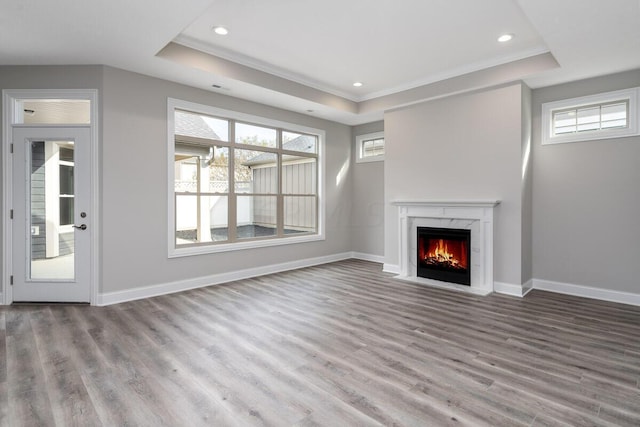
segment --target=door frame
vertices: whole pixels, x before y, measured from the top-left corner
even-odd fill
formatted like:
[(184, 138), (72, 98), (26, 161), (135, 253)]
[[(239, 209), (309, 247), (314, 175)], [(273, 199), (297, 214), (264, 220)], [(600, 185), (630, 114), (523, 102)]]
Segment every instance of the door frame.
[[(90, 101), (90, 135), (89, 147), (90, 153), (90, 196), (89, 205), (91, 209), (92, 226), (87, 230), (90, 234), (90, 273), (89, 277), (90, 297), (90, 305), (96, 305), (98, 301), (99, 271), (99, 234), (100, 220), (99, 191), (98, 108), (98, 89), (4, 89), (3, 93), (2, 142), (2, 173), (3, 185), (2, 208), (0, 214), (2, 218), (2, 288), (0, 288), (0, 304), (8, 305), (13, 302), (11, 279), (13, 272), (13, 241), (11, 211), (13, 203), (13, 171), (11, 151), (14, 127), (29, 128), (57, 127), (51, 124), (35, 125), (17, 125), (13, 124), (16, 114), (15, 107), (17, 99), (81, 99)], [(58, 125), (64, 127), (67, 125)]]

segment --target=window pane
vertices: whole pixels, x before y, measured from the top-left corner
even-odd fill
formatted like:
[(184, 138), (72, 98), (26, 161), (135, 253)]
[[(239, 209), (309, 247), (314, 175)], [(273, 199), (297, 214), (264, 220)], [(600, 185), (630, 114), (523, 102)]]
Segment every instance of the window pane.
[(315, 195), (317, 191), (317, 159), (304, 158), (293, 156), (283, 156), (282, 179), (283, 194), (302, 194)]
[(282, 136), (283, 140), (283, 144), (282, 148), (285, 150), (294, 151), (298, 151), (308, 153), (317, 153), (317, 136), (306, 135), (295, 133), (283, 131)]
[(371, 140), (367, 140), (363, 141), (362, 152), (362, 157), (369, 157), (381, 155), (384, 155), (384, 139), (373, 139)]
[(284, 196), (284, 228), (285, 234), (290, 234), (298, 232), (316, 232), (317, 215), (316, 202), (317, 198), (314, 196)]
[(229, 149), (226, 147), (214, 147), (213, 152), (213, 157), (207, 160), (208, 168), (208, 173), (204, 173), (203, 176), (209, 176), (208, 185), (202, 185), (203, 191), (214, 193), (229, 193)]
[(625, 103), (606, 105), (602, 107), (602, 128), (627, 127), (627, 104)]
[(256, 145), (276, 148), (276, 131), (275, 129), (240, 123), (236, 123), (235, 130), (235, 142), (238, 143)]
[[(579, 125), (584, 124), (591, 124), (596, 123), (597, 125), (600, 121), (600, 108), (598, 105), (597, 107), (593, 107), (581, 109), (578, 110), (577, 115), (577, 121)], [(596, 129), (600, 127), (596, 126)]]
[[(58, 279), (73, 279), (75, 275), (74, 267), (75, 231), (69, 227), (60, 227), (73, 223), (74, 215), (73, 182), (69, 182), (69, 169), (64, 169), (60, 157), (60, 149), (64, 147), (73, 147), (73, 141), (32, 141), (30, 145), (30, 172), (27, 187), (29, 193), (26, 197), (29, 202), (28, 215), (30, 219), (30, 239), (28, 239), (30, 264), (29, 278), (37, 280)], [(71, 192), (61, 195), (60, 190)]]
[(591, 123), (579, 124), (577, 128), (578, 132), (589, 131), (599, 130), (600, 128), (600, 123), (598, 122), (594, 122), (596, 123)]
[(18, 124), (90, 124), (90, 100), (50, 99), (30, 99), (28, 100), (16, 100), (16, 109), (18, 113), (15, 122)]
[(575, 126), (576, 122), (576, 114), (575, 110), (571, 110), (573, 111), (569, 111), (554, 113), (554, 128), (565, 128), (571, 126)]
[(576, 132), (576, 127), (574, 124), (573, 126), (559, 127), (558, 126), (555, 130), (555, 134), (557, 135), (567, 133), (572, 133)]
[(197, 219), (198, 213), (198, 195), (176, 195), (176, 210), (175, 214), (176, 220), (176, 245), (195, 243), (198, 241), (197, 234), (197, 229), (198, 223)]
[(216, 196), (176, 195), (176, 245), (217, 241), (223, 241), (228, 239), (228, 196)]
[(176, 147), (175, 163), (174, 170), (174, 191), (182, 193), (187, 192), (196, 193), (198, 190), (198, 179), (199, 157), (194, 157), (186, 155), (180, 155)]
[(237, 196), (237, 235), (238, 239), (252, 238), (274, 236), (277, 234), (277, 196)]
[(228, 121), (211, 117), (204, 115), (175, 110), (175, 134), (179, 135), (225, 141), (228, 141)]
[(277, 155), (274, 153), (270, 153), (258, 151), (234, 149), (234, 165), (235, 189), (236, 193), (249, 193), (272, 194), (277, 194)]
[(604, 122), (602, 123), (601, 127), (602, 129), (623, 128), (627, 127), (627, 121), (626, 119), (623, 119), (619, 120), (615, 120)]
[[(204, 206), (204, 210), (203, 214), (206, 218), (203, 222), (203, 228), (209, 228), (211, 241), (217, 242), (228, 240), (228, 196), (202, 196), (202, 203)], [(208, 220), (208, 223), (204, 222)]]

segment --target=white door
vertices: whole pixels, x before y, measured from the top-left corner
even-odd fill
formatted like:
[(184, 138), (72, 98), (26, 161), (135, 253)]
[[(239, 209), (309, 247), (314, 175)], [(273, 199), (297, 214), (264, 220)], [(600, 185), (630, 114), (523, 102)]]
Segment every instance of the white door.
[(90, 277), (91, 246), (90, 241), (91, 214), (89, 210), (91, 182), (90, 173), (90, 127), (13, 127), (13, 194), (12, 247), (13, 302), (90, 302), (91, 290)]

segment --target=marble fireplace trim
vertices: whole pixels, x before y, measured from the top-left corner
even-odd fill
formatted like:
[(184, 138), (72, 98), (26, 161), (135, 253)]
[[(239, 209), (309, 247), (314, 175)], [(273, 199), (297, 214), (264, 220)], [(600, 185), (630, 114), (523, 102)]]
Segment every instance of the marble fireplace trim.
[[(400, 273), (397, 278), (423, 284), (485, 295), (494, 292), (493, 269), (493, 226), (494, 208), (500, 203), (499, 199), (487, 201), (396, 201), (391, 203), (399, 208), (399, 267)], [(419, 277), (417, 275), (417, 227), (432, 227), (466, 229), (471, 230), (471, 286), (462, 285)]]

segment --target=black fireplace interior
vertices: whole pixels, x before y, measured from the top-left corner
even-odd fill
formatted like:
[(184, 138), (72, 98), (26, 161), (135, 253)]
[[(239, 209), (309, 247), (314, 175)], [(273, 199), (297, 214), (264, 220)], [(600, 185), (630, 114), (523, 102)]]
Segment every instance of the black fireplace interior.
[(426, 227), (417, 227), (417, 248), (418, 252), (417, 273), (419, 277), (427, 278), (470, 286), (470, 230)]

